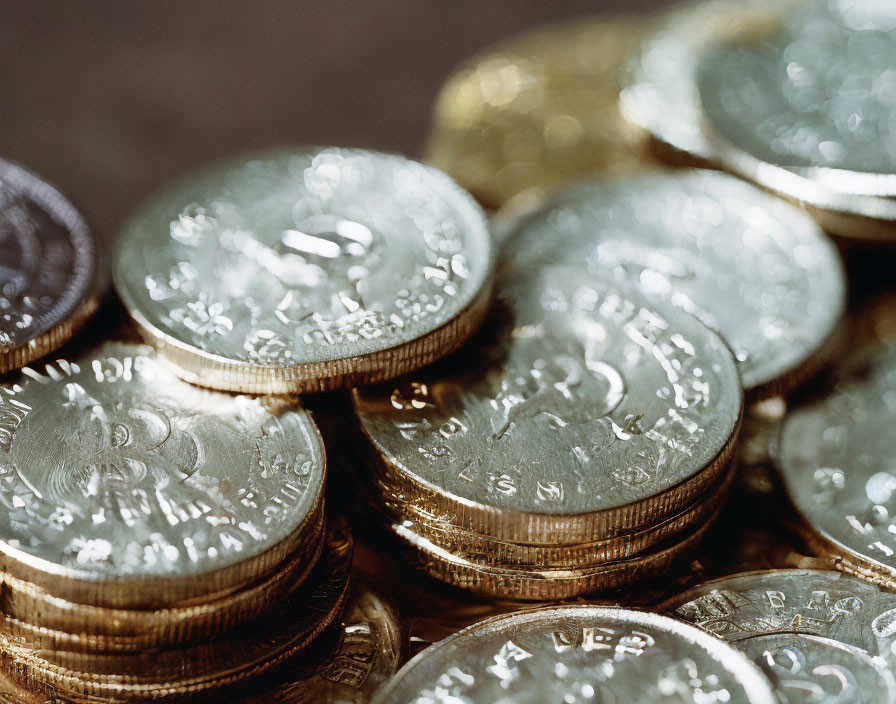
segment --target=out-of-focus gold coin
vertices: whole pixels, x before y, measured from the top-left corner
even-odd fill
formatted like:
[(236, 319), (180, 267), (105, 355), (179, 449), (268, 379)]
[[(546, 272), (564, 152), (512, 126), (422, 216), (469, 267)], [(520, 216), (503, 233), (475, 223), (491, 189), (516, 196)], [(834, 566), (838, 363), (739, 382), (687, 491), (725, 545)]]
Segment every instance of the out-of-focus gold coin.
[(302, 652), (341, 615), (347, 596), (353, 544), (348, 528), (338, 527), (331, 530), (323, 555), (311, 576), (291, 597), (258, 621), (188, 648), (151, 650), (129, 654), (50, 652), (16, 644), (7, 639), (0, 650), (0, 664), (18, 682), (37, 691), (47, 692), (77, 703), (114, 700), (142, 701), (168, 698), (181, 702), (187, 696), (211, 694), (229, 686), (238, 687), (288, 661)]
[(628, 53), (636, 46), (645, 22), (626, 18), (576, 21), (541, 29), (506, 40), (467, 62), (445, 83), (437, 100), (425, 160), (449, 173), (484, 203), (496, 208), (523, 191), (546, 189), (569, 178), (597, 171), (627, 172), (639, 168), (645, 160), (631, 128), (619, 113), (617, 75)]

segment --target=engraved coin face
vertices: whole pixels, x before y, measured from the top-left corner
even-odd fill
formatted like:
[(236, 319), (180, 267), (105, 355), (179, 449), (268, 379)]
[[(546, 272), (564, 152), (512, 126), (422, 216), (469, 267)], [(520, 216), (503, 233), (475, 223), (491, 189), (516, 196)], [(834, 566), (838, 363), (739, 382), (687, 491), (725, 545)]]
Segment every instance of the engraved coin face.
[(386, 378), (428, 362), (456, 347), (474, 328), (484, 308), (492, 257), (490, 239), (481, 208), (445, 174), (401, 157), (358, 150), (323, 148), (273, 151), (247, 155), (204, 169), (168, 187), (149, 201), (122, 230), (114, 266), (116, 288), (148, 339), (158, 346), (185, 379), (218, 388), (271, 392), (304, 391)]
[[(626, 289), (580, 265), (551, 264), (504, 271), (499, 281), (499, 301), (481, 336), (450, 360), (392, 383), (355, 391), (355, 406), (363, 428), (393, 471), (466, 507), (546, 516), (568, 516), (610, 510), (650, 498), (698, 475), (725, 452), (739, 421), (743, 396), (732, 355), (722, 339), (690, 315), (673, 306), (649, 299), (635, 289)], [(557, 532), (537, 542), (559, 540)]]
[(625, 19), (569, 22), (533, 31), (500, 43), (458, 69), (444, 85), (437, 100), (427, 151), (427, 161), (451, 174), (481, 200), (497, 207), (520, 193), (540, 191), (576, 175), (600, 170), (633, 171), (644, 164), (634, 148), (631, 130), (619, 112), (617, 74), (625, 57), (640, 37), (639, 23)]
[(745, 389), (752, 398), (769, 396), (790, 387), (815, 370), (843, 315), (845, 304), (845, 277), (838, 251), (816, 224), (801, 211), (733, 177), (716, 172), (653, 172), (624, 180), (595, 181), (566, 189), (521, 223), (510, 237), (505, 256), (523, 265), (575, 260), (588, 270), (609, 270), (621, 280), (636, 280), (647, 294), (674, 302), (720, 332), (733, 349)]
[(495, 703), (520, 704), (547, 702), (687, 702), (770, 703), (776, 701), (768, 682), (749, 661), (730, 646), (689, 625), (658, 615), (609, 607), (567, 606), (504, 615), (478, 623), (428, 648), (407, 664), (374, 700), (377, 704)]
[(892, 463), (896, 448), (896, 435), (891, 431), (896, 412), (896, 346), (861, 349), (840, 365), (830, 384), (819, 396), (793, 408), (784, 420), (776, 462), (789, 495), (815, 535), (824, 541), (826, 550), (850, 563), (890, 575), (896, 572), (896, 543), (894, 521), (896, 510), (896, 475)]
[(747, 573), (715, 580), (690, 590), (663, 605), (670, 615), (693, 624), (730, 642), (756, 662), (774, 684), (779, 701), (839, 703), (854, 702), (896, 702), (896, 682), (885, 661), (896, 641), (896, 597), (866, 582), (840, 573), (817, 570), (785, 570)]
[(896, 12), (890, 0), (825, 0), (808, 4), (805, 11), (786, 18), (783, 29), (759, 41), (717, 47), (702, 57), (696, 74), (702, 107), (712, 128), (730, 143), (762, 161), (783, 166), (819, 180), (838, 191), (877, 195), (896, 195), (896, 120), (892, 117), (896, 89)]
[[(320, 506), (324, 469), (322, 441), (308, 414), (294, 402), (283, 399), (262, 399), (228, 395), (187, 385), (164, 369), (148, 346), (109, 343), (81, 358), (28, 368), (0, 389), (0, 543), (6, 570), (37, 582), (141, 583), (140, 590), (123, 590), (130, 599), (148, 598), (153, 581), (180, 580), (206, 593), (227, 587), (226, 579), (195, 580), (276, 552), (296, 538)], [(246, 580), (258, 576), (246, 570)]]
[(59, 347), (73, 335), (97, 306), (98, 262), (97, 244), (83, 218), (73, 205), (53, 187), (18, 165), (0, 160), (0, 373), (23, 365)]

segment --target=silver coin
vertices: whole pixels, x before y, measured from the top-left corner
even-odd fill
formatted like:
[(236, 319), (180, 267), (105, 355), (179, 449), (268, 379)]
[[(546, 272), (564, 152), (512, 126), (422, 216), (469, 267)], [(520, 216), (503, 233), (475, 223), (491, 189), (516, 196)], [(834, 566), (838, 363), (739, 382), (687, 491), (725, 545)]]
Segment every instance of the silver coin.
[(97, 244), (85, 220), (73, 205), (53, 187), (19, 165), (0, 160), (0, 373), (22, 366), (61, 346), (77, 331), (98, 305), (99, 259)]
[(25, 368), (18, 377), (0, 388), (0, 550), (4, 571), (44, 587), (57, 597), (106, 606), (158, 605), (162, 601), (202, 594), (205, 599), (255, 578), (278, 563), (316, 523), (322, 500), (324, 461), (322, 441), (308, 414), (293, 400), (232, 396), (184, 384), (160, 365), (149, 346), (109, 343), (78, 359)]
[(821, 395), (791, 409), (784, 421), (776, 457), (776, 463), (790, 497), (812, 531), (823, 540), (831, 554), (886, 575), (896, 575), (896, 471), (891, 463), (896, 451), (896, 435), (892, 431), (896, 413), (896, 346), (859, 350), (840, 365), (829, 386)]
[(380, 380), (422, 365), (458, 346), (475, 328), (485, 308), (492, 257), (490, 236), (481, 208), (444, 173), (400, 157), (359, 150), (320, 148), (279, 150), (246, 155), (201, 170), (168, 187), (145, 204), (121, 233), (113, 273), (117, 289), (147, 338), (161, 349), (185, 379), (217, 388), (256, 392), (305, 391)]
[(566, 606), (509, 614), (482, 621), (428, 648), (410, 661), (374, 699), (375, 704), (428, 704), (455, 702), (459, 704), (517, 704), (553, 702), (575, 703), (612, 701), (651, 702), (717, 702), (757, 704), (776, 701), (769, 684), (754, 665), (732, 647), (691, 626), (664, 616), (609, 607)]
[(534, 265), (544, 262), (579, 261), (589, 270), (608, 269), (622, 280), (634, 279), (647, 294), (674, 302), (720, 332), (733, 349), (745, 389), (751, 398), (767, 397), (794, 386), (818, 367), (842, 318), (846, 299), (845, 273), (837, 249), (815, 223), (801, 211), (734, 178), (714, 171), (654, 172), (624, 180), (595, 181), (566, 189), (520, 224), (505, 252), (508, 259)]
[[(655, 510), (669, 511), (694, 499), (685, 487), (709, 465), (721, 467), (740, 419), (743, 395), (732, 354), (721, 338), (683, 310), (623, 287), (578, 265), (552, 264), (503, 272), (498, 282), (499, 302), (481, 337), (452, 359), (389, 384), (354, 391), (354, 405), (363, 428), (393, 472), (444, 498), (461, 519), (479, 513), (489, 525), (468, 526), (483, 533), (532, 542), (576, 542), (601, 537), (591, 531), (591, 515), (603, 511), (614, 513), (607, 523), (619, 523), (619, 509), (664, 495)], [(526, 532), (527, 526), (545, 532), (540, 538)], [(642, 519), (650, 513), (642, 508), (635, 512)]]
[(784, 703), (810, 701), (830, 704), (852, 702), (896, 702), (896, 683), (886, 661), (896, 640), (896, 597), (864, 581), (836, 572), (817, 570), (778, 570), (739, 574), (700, 585), (674, 598), (661, 607), (671, 615), (691, 623), (732, 643), (760, 666), (774, 684), (779, 700)]

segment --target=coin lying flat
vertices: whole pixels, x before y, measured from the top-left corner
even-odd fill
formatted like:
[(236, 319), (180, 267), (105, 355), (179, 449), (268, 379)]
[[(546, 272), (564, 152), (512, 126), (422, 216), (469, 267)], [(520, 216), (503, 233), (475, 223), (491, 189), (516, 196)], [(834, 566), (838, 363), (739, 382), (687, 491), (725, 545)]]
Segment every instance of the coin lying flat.
[(210, 167), (183, 178), (149, 200), (120, 233), (113, 274), (116, 288), (147, 340), (156, 345), (182, 378), (202, 385), (231, 390), (267, 393), (304, 392), (382, 380), (426, 364), (458, 347), (478, 325), (488, 302), (492, 254), (490, 237), (482, 211), (472, 198), (441, 172), (397, 156), (357, 150), (320, 148), (279, 150), (246, 155)]
[(364, 431), (380, 454), (395, 497), (438, 515), (452, 516), (456, 526), (500, 539), (533, 543), (571, 543), (593, 541), (650, 524), (690, 504), (727, 465), (741, 413), (742, 392), (733, 357), (722, 339), (689, 314), (575, 266), (557, 264), (503, 273), (499, 281), (500, 301), (480, 338), (450, 360), (387, 385), (354, 391), (354, 405)]
[(436, 701), (517, 704), (551, 701), (578, 702), (606, 701), (607, 696), (622, 701), (653, 702), (688, 702), (771, 703), (776, 701), (768, 683), (753, 664), (728, 645), (689, 625), (662, 616), (610, 607), (568, 606), (555, 607), (501, 616), (480, 622), (428, 648), (407, 664), (373, 701), (377, 704), (422, 704)]
[[(765, 33), (748, 44), (723, 42), (705, 52), (698, 63), (696, 78), (702, 111), (719, 161), (726, 168), (788, 198), (805, 202), (816, 211), (832, 211), (837, 233), (875, 239), (893, 233), (896, 205), (888, 196), (896, 195), (896, 128), (891, 121), (894, 86), (891, 69), (896, 57), (896, 27), (890, 2), (878, 0), (857, 4), (834, 0), (807, 4), (805, 11), (785, 16), (782, 29)], [(849, 217), (857, 222), (848, 228)]]
[(733, 177), (711, 171), (669, 172), (654, 171), (621, 180), (595, 181), (563, 189), (537, 211), (521, 221), (510, 237), (506, 257), (518, 266), (535, 266), (544, 262), (577, 261), (590, 270), (607, 269), (621, 280), (635, 280), (647, 294), (674, 302), (720, 332), (733, 349), (748, 397), (755, 400), (789, 390), (817, 369), (830, 355), (833, 339), (844, 314), (846, 294), (845, 272), (836, 248), (816, 224), (801, 211)]
[(884, 659), (896, 641), (896, 596), (883, 592), (873, 585), (839, 573), (816, 570), (784, 570), (741, 574), (708, 582), (671, 599), (661, 608), (673, 616), (693, 624), (730, 642), (756, 662), (773, 683), (780, 702), (896, 702), (896, 682)]
[(110, 608), (161, 608), (211, 600), (230, 593), (280, 566), (318, 525), (325, 468), (321, 438), (309, 415), (293, 400), (225, 395), (186, 384), (164, 369), (148, 346), (109, 342), (82, 357), (25, 369), (0, 389), (0, 545), (4, 574), (33, 584), (58, 598)]
[(862, 348), (840, 365), (830, 383), (818, 396), (792, 408), (784, 421), (775, 461), (787, 491), (806, 524), (811, 540), (822, 553), (835, 558), (838, 567), (892, 585), (896, 584), (896, 544), (892, 517), (896, 509), (896, 480), (891, 461), (896, 449), (896, 436), (891, 432), (896, 412), (896, 346)]
[(629, 129), (619, 112), (617, 72), (642, 33), (641, 23), (631, 19), (575, 21), (547, 27), (506, 40), (463, 65), (445, 83), (436, 102), (425, 160), (449, 173), (487, 205), (499, 206), (522, 192), (541, 191), (577, 175), (602, 170), (621, 172), (635, 170), (643, 164)]
[(83, 217), (71, 203), (52, 186), (19, 165), (0, 159), (0, 373), (22, 366), (58, 348), (73, 336), (96, 309), (99, 301), (100, 266), (97, 243)]
[(287, 668), (287, 672), (279, 676), (275, 685), (239, 700), (239, 704), (364, 704), (376, 690), (396, 673), (406, 652), (406, 637), (398, 616), (390, 604), (372, 590), (362, 587), (350, 600), (341, 623), (333, 626), (331, 630), (338, 631), (336, 644), (329, 643), (325, 634), (305, 653)]
[(151, 650), (140, 653), (116, 655), (100, 653), (53, 652), (53, 663), (46, 658), (47, 653), (7, 643), (0, 655), (0, 662), (24, 684), (34, 688), (60, 694), (74, 702), (117, 700), (152, 700), (164, 698), (180, 701), (186, 697), (215, 692), (230, 686), (238, 687), (288, 661), (303, 651), (340, 617), (347, 597), (353, 545), (351, 536), (343, 526), (335, 526), (328, 535), (324, 555), (307, 582), (271, 612), (253, 623), (188, 648)]

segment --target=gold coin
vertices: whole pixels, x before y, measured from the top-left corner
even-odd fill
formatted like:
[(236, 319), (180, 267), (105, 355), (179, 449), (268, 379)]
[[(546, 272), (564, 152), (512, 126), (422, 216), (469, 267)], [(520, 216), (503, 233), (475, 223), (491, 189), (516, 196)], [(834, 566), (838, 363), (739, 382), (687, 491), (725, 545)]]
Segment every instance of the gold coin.
[(0, 661), (15, 680), (35, 689), (61, 695), (74, 702), (89, 702), (98, 699), (152, 700), (169, 697), (176, 699), (240, 685), (288, 661), (301, 652), (340, 617), (347, 595), (352, 552), (352, 538), (345, 527), (331, 529), (324, 554), (308, 581), (287, 600), (257, 622), (190, 647), (147, 651), (131, 654), (91, 654), (41, 651), (15, 644), (6, 639), (0, 652)]
[(637, 169), (645, 163), (631, 130), (619, 113), (617, 75), (628, 53), (636, 46), (643, 29), (643, 20), (618, 19), (568, 22), (522, 35), (500, 43), (463, 65), (443, 86), (435, 106), (425, 160), (446, 171), (488, 206), (496, 207), (528, 189), (539, 191), (576, 176), (599, 171), (625, 172)]
[(243, 624), (268, 611), (298, 588), (315, 567), (323, 546), (324, 523), (322, 515), (317, 530), (308, 537), (308, 543), (275, 572), (229, 595), (187, 606), (144, 610), (107, 608), (69, 602), (51, 595), (37, 587), (6, 575), (3, 580), (6, 591), (0, 628), (0, 634), (14, 644), (51, 652), (62, 650), (76, 651), (134, 651), (202, 640)]

